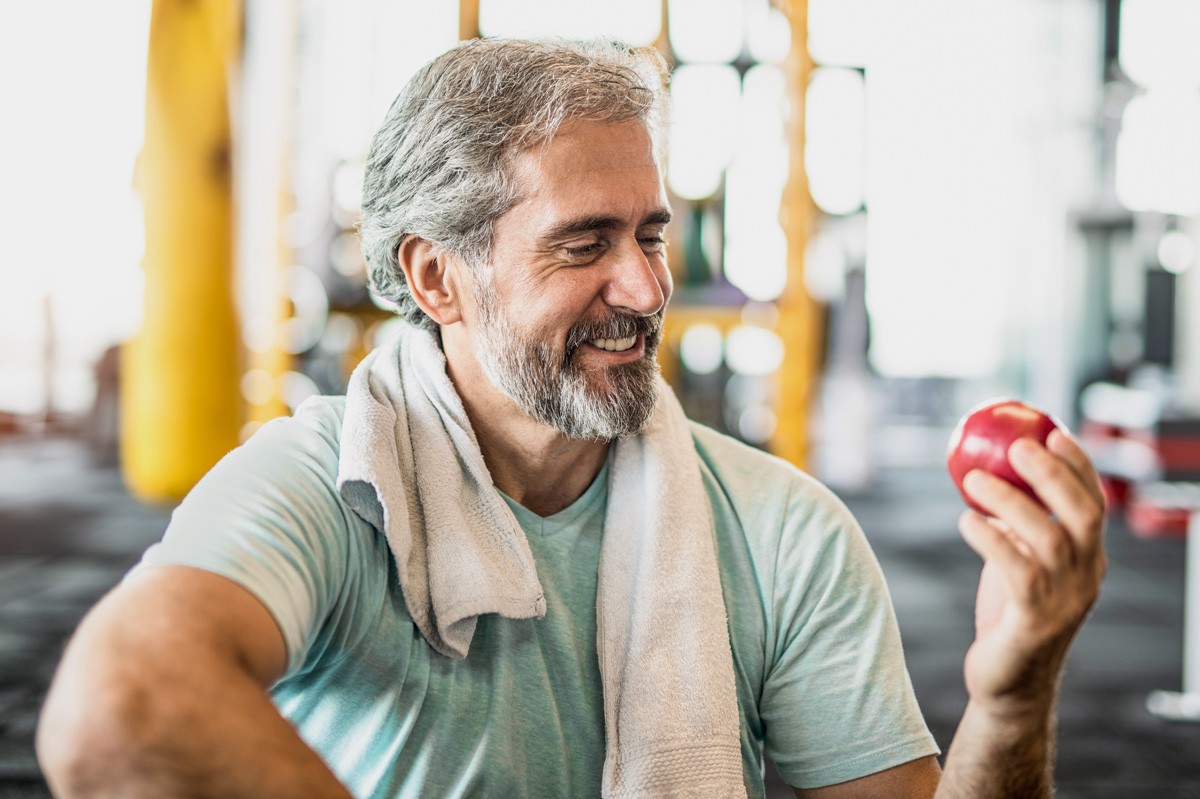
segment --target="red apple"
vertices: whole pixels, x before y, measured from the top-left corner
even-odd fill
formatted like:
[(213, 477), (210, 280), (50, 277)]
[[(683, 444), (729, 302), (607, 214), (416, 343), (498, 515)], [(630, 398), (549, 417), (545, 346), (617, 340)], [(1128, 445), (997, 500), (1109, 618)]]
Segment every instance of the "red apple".
[(960, 421), (950, 439), (947, 457), (947, 467), (956, 486), (969, 506), (980, 513), (991, 515), (988, 510), (977, 504), (964, 490), (962, 482), (967, 473), (974, 469), (982, 469), (1003, 479), (1020, 489), (1041, 506), (1045, 507), (1030, 486), (1018, 476), (1008, 459), (1008, 448), (1019, 438), (1028, 437), (1044, 445), (1051, 432), (1060, 426), (1049, 415), (1029, 405), (1013, 399), (1000, 399), (990, 401), (974, 409)]

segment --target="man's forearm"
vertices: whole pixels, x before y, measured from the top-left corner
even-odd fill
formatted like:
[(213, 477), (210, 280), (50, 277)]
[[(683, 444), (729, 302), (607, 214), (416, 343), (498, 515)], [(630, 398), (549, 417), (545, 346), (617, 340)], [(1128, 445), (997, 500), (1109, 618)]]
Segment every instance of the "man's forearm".
[(1052, 703), (1023, 712), (994, 713), (973, 700), (968, 705), (946, 758), (943, 775), (935, 799), (1048, 799), (1052, 796), (1055, 723)]
[(167, 689), (157, 685), (153, 692), (107, 686), (103, 690), (84, 675), (62, 674), (46, 706), (39, 731), (38, 752), (47, 778), (59, 799), (182, 797), (311, 797), (349, 799), (349, 794), (324, 764), (275, 709), (260, 688), (248, 680), (233, 680), (224, 684), (218, 697), (197, 686), (177, 683)]
[[(194, 797), (277, 799), (350, 799), (349, 794), (326, 765), (279, 713), (263, 687), (275, 678), (276, 670), (259, 662), (282, 660), (282, 651), (264, 661), (214, 635), (196, 608), (205, 607), (224, 624), (262, 640), (275, 631), (274, 623), (246, 592), (209, 573), (164, 569), (133, 577), (103, 600), (84, 620), (63, 657), (38, 723), (37, 750), (44, 774), (59, 799), (110, 797), (124, 799)], [(237, 612), (239, 602), (259, 615)]]
[(167, 703), (150, 695), (140, 699), (133, 693), (110, 705), (80, 695), (83, 684), (57, 686), (46, 708), (39, 734), (39, 755), (48, 781), (60, 799), (195, 797), (279, 797), (349, 799), (350, 795), (323, 762), (278, 713), (259, 687), (249, 682), (239, 686), (224, 685), (221, 696), (186, 695), (197, 689), (180, 683), (165, 691), (178, 694)]

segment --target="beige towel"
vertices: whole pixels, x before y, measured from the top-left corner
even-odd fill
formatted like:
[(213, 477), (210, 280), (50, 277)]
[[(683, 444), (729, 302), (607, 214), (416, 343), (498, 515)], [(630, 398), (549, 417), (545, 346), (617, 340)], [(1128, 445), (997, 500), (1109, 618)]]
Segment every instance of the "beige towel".
[[(658, 409), (644, 433), (616, 442), (600, 558), (597, 603), (597, 641), (604, 701), (606, 744), (603, 786), (604, 797), (744, 797), (738, 710), (726, 618), (717, 565), (711, 517), (687, 420), (671, 390), (660, 379)], [(489, 612), (516, 619), (543, 617), (547, 609), (531, 553), (519, 524), (493, 485), (464, 408), (447, 375), (444, 356), (429, 333), (407, 327), (395, 342), (373, 351), (351, 375), (342, 432), (338, 484), (343, 497), (358, 514), (384, 532), (396, 560), (402, 592), (413, 620), (430, 646), (450, 658), (466, 657), (478, 615)]]

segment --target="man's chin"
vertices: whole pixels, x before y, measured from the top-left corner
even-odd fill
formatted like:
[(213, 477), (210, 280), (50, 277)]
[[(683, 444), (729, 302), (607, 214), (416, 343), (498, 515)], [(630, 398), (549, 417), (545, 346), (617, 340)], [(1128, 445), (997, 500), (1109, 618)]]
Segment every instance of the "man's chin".
[(648, 360), (606, 368), (606, 376), (599, 382), (587, 378), (586, 397), (576, 397), (567, 401), (561, 418), (552, 425), (570, 438), (605, 440), (634, 436), (643, 432), (650, 422), (658, 403), (657, 364), (652, 358)]
[(555, 361), (551, 352), (526, 353), (524, 358), (506, 357), (504, 353), (481, 352), (481, 360), (492, 383), (535, 420), (556, 430), (568, 438), (584, 440), (608, 440), (640, 434), (648, 425), (658, 401), (659, 369), (654, 349), (649, 349), (642, 357), (633, 362), (603, 365), (588, 362), (575, 351), (567, 358), (565, 367), (552, 371), (546, 365)]
[(635, 423), (625, 419), (615, 424), (611, 422), (600, 425), (590, 425), (586, 426), (574, 425), (568, 426), (554, 425), (560, 434), (569, 439), (584, 441), (598, 441), (609, 442), (621, 439), (636, 437), (644, 432), (653, 416), (653, 411)]

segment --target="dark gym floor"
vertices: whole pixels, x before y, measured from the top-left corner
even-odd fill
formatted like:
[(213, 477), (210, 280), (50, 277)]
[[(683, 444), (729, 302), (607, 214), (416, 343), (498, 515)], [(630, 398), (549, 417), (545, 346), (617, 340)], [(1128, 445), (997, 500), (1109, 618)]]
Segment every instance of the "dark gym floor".
[[(33, 755), (32, 738), (39, 706), (64, 642), (87, 608), (123, 575), (147, 545), (161, 536), (169, 510), (142, 506), (126, 495), (115, 466), (96, 462), (83, 443), (65, 438), (33, 438), (12, 435), (0, 438), (0, 799), (49, 797)], [(1200, 798), (1200, 724), (1173, 724), (1158, 720), (1144, 709), (1145, 696), (1155, 688), (1180, 688), (1184, 541), (1132, 538), (1116, 520), (1109, 527), (1110, 574), (1098, 607), (1074, 646), (1060, 704), (1060, 736), (1057, 775), (1060, 799), (1141, 799)], [(866, 529), (886, 572), (904, 635), (909, 668), (928, 722), (945, 751), (965, 703), (960, 664), (972, 635), (972, 611), (978, 562), (953, 529), (961, 505), (939, 467), (883, 469), (875, 489), (847, 500)], [(772, 783), (771, 797), (791, 795), (781, 784)]]

